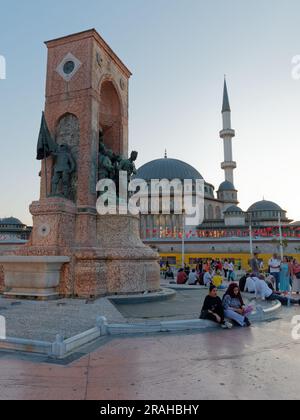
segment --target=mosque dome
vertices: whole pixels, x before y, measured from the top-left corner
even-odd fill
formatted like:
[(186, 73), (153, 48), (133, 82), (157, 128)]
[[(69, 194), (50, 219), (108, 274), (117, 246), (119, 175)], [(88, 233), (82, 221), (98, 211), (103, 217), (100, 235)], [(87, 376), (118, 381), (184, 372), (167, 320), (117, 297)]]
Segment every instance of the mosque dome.
[(227, 214), (232, 213), (244, 213), (242, 209), (240, 207), (234, 205), (232, 206), (231, 206), (224, 212), (225, 214), (229, 213)]
[(219, 188), (219, 192), (228, 191), (236, 191), (236, 189), (232, 183), (228, 181), (224, 181), (220, 186)]
[(283, 210), (279, 205), (275, 203), (270, 201), (262, 200), (252, 205), (248, 210), (248, 212), (271, 212), (275, 211), (276, 212), (282, 212)]
[(171, 180), (175, 179), (186, 180), (190, 179), (192, 180), (203, 179), (202, 175), (192, 166), (180, 160), (174, 159), (165, 158), (152, 161), (146, 164), (140, 168), (137, 172), (137, 178), (142, 179), (146, 181), (150, 181), (152, 179), (166, 179)]
[(0, 225), (11, 226), (16, 226), (20, 227), (25, 225), (18, 219), (13, 217), (8, 217), (10, 218), (6, 218), (0, 219)]

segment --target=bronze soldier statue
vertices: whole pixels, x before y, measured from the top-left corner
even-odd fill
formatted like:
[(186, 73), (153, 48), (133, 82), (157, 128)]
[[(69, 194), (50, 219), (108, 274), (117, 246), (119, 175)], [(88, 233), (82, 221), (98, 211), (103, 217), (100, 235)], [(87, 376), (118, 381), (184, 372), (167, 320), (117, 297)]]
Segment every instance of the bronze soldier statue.
[(127, 172), (128, 179), (128, 183), (130, 183), (132, 176), (136, 175), (137, 174), (137, 170), (135, 165), (135, 161), (136, 161), (138, 156), (138, 152), (134, 151), (133, 151), (129, 159), (124, 159), (120, 162), (118, 170), (121, 171)]
[(68, 146), (69, 145), (63, 144), (58, 146), (55, 152), (51, 152), (51, 155), (55, 157), (54, 173), (52, 181), (52, 194), (58, 194), (58, 185), (61, 179), (62, 180), (63, 190), (63, 196), (67, 198), (70, 193), (70, 178), (71, 174), (75, 171), (76, 165)]

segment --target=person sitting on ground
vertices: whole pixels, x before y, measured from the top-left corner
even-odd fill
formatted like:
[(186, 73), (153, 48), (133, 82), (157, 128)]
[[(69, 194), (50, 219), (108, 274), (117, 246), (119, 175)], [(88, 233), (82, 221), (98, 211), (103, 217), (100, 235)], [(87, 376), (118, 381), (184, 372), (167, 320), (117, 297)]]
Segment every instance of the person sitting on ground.
[(188, 285), (196, 285), (198, 283), (199, 279), (195, 269), (194, 268), (190, 274), (189, 273), (188, 281)]
[(178, 272), (177, 277), (177, 284), (182, 285), (186, 283), (187, 282), (187, 278), (188, 278), (182, 267)]
[(188, 277), (190, 273), (190, 267), (185, 264), (184, 270), (187, 276)]
[(217, 288), (213, 285), (210, 286), (209, 294), (206, 298), (201, 312), (200, 319), (212, 321), (220, 325), (224, 329), (228, 328), (228, 329), (232, 328), (232, 324), (228, 322), (225, 322), (225, 317), (221, 299), (218, 297), (217, 292), (218, 294)]
[(174, 281), (174, 274), (171, 268), (172, 267), (168, 267), (168, 269), (165, 274), (165, 279), (173, 279)]
[(255, 294), (256, 290), (255, 284), (258, 279), (253, 272), (247, 279), (246, 284), (244, 290), (244, 292), (249, 292), (247, 293)]
[(208, 271), (206, 272), (205, 272), (203, 280), (205, 286), (210, 286), (212, 284), (213, 278), (211, 272), (212, 271)]
[(248, 273), (243, 276), (241, 278), (239, 282), (239, 286), (242, 293), (243, 292), (245, 291), (245, 288), (247, 280), (251, 273)]
[(222, 286), (224, 278), (222, 277), (224, 276), (222, 276), (220, 271), (217, 271), (215, 275), (214, 274), (212, 282), (215, 287), (220, 288)]
[(272, 291), (275, 291), (276, 285), (276, 281), (275, 277), (271, 276), (273, 275), (268, 274), (267, 276), (266, 274), (265, 280), (267, 284)]
[(256, 299), (260, 298), (263, 300), (271, 301), (278, 300), (282, 305), (286, 306), (290, 303), (291, 304), (299, 304), (300, 306), (300, 300), (291, 299), (288, 297), (283, 296), (278, 292), (274, 292), (267, 284), (265, 280), (265, 276), (264, 275), (260, 275), (258, 280), (257, 280), (255, 284), (256, 288)]
[(251, 312), (250, 309), (245, 306), (239, 287), (236, 283), (232, 283), (229, 287), (224, 296), (223, 301), (223, 305), (225, 317), (235, 322), (242, 327), (247, 327), (251, 326), (249, 319), (245, 316)]

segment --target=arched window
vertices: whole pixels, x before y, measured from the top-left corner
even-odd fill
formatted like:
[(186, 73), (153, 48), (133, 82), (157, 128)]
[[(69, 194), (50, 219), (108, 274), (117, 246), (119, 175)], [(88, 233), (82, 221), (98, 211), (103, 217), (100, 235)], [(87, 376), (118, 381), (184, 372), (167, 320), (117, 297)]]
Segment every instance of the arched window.
[(210, 204), (208, 207), (208, 218), (209, 220), (213, 220), (214, 218), (213, 210), (213, 206)]
[(217, 206), (215, 210), (216, 219), (220, 220), (222, 218), (221, 214), (221, 210), (219, 206)]

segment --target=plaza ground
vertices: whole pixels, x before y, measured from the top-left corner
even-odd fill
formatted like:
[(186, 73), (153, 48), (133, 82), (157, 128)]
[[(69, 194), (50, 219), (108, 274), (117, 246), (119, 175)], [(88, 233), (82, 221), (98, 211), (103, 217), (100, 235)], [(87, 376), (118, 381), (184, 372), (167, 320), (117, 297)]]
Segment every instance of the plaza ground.
[(291, 317), (300, 313), (297, 306), (290, 308), (283, 308), (279, 318), (267, 323), (256, 324), (249, 329), (236, 328), (230, 331), (214, 330), (199, 333), (173, 334), (163, 334), (117, 338), (107, 338), (75, 355), (73, 359), (60, 362), (51, 361), (44, 357), (24, 355), (14, 353), (0, 352), (0, 399), (41, 399), (106, 400), (201, 399), (298, 399), (300, 394), (299, 378), (300, 374), (299, 351), (300, 341), (294, 341), (291, 336)]

